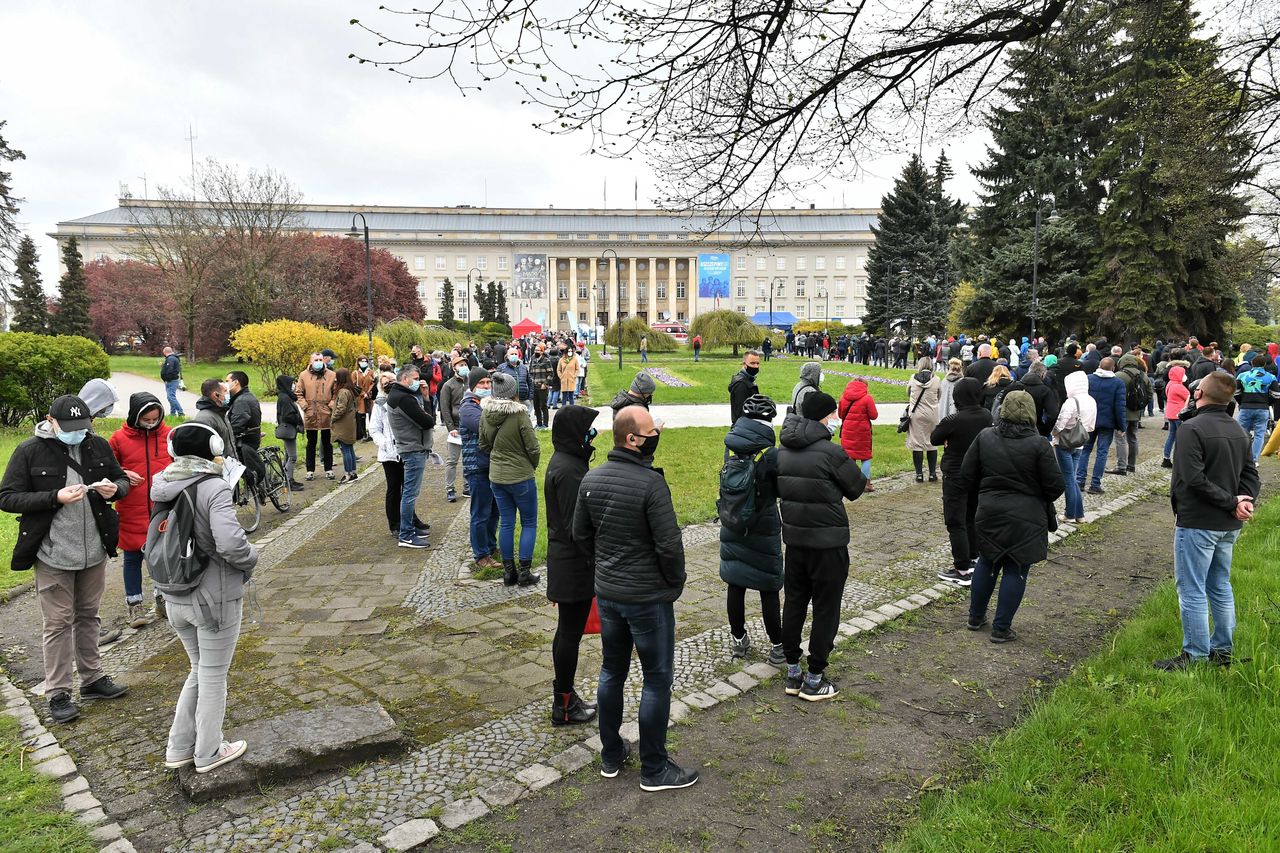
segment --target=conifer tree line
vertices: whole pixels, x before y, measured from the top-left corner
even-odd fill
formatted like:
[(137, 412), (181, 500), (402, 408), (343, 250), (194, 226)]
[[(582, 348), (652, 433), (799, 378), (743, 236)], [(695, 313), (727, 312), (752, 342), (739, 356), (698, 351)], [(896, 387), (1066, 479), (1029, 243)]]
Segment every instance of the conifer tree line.
[(1200, 35), (1190, 0), (1081, 0), (1045, 36), (1012, 50), (1001, 104), (988, 110), (984, 120), (992, 138), (986, 159), (972, 170), (980, 185), (979, 201), (967, 219), (944, 191), (949, 172), (944, 156), (931, 172), (914, 156), (887, 196), (869, 257), (866, 325), (874, 331), (899, 330), (919, 336), (944, 331), (951, 296), (962, 279), (965, 302), (955, 306), (960, 329), (1026, 335), (1031, 331), (1034, 230), (1037, 208), (1041, 213), (1036, 314), (1038, 332), (1059, 340), (1068, 335), (1133, 340), (1197, 334), (1225, 340), (1231, 321), (1243, 315), (1245, 290), (1252, 306), (1266, 305), (1264, 266), (1275, 259), (1251, 244), (1242, 228), (1250, 212), (1247, 184), (1254, 176), (1251, 102), (1242, 95), (1241, 83), (1223, 70), (1218, 44)]

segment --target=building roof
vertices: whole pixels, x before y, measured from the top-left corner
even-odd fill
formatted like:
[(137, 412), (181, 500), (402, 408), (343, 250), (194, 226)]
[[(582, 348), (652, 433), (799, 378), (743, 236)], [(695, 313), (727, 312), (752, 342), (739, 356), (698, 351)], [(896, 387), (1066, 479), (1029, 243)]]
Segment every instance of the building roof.
[[(670, 235), (708, 233), (718, 224), (711, 216), (702, 214), (684, 216), (656, 210), (440, 208), (422, 208), (304, 205), (300, 209), (300, 230), (342, 232), (350, 230), (354, 212), (364, 213), (371, 231), (392, 232), (518, 234), (541, 233), (567, 235), (613, 233)], [(761, 234), (832, 233), (869, 232), (880, 211), (871, 209), (802, 209), (766, 212), (759, 217), (741, 215), (719, 224), (715, 232), (725, 236)], [(161, 202), (123, 198), (119, 207), (59, 223), (59, 231), (80, 226), (131, 226), (164, 210)]]

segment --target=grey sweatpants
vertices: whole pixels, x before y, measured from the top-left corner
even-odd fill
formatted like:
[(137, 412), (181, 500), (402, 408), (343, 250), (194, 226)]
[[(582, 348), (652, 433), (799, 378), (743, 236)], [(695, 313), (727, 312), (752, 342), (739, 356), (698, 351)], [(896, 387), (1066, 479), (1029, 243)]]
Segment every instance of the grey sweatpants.
[(236, 600), (223, 603), (219, 629), (215, 631), (198, 607), (169, 601), (167, 606), (168, 620), (183, 644), (191, 663), (191, 670), (179, 696), (166, 750), (166, 760), (178, 760), (193, 756), (197, 768), (212, 763), (222, 744), (227, 690), (227, 678), (241, 627), (242, 601)]

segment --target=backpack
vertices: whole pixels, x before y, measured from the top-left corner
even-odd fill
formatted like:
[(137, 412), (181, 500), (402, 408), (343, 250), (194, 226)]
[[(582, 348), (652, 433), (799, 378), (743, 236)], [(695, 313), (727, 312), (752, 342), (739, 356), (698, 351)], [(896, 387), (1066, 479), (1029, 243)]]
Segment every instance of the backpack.
[(718, 516), (723, 527), (739, 535), (746, 535), (756, 511), (756, 464), (758, 457), (743, 457), (732, 453), (725, 461), (720, 473), (719, 497), (716, 504)]
[(197, 587), (208, 562), (208, 557), (200, 553), (195, 543), (194, 528), (196, 514), (192, 490), (206, 479), (220, 479), (215, 475), (209, 474), (197, 478), (171, 501), (155, 503), (151, 512), (144, 552), (149, 574), (156, 591), (177, 595), (187, 595)]
[(1145, 373), (1130, 365), (1122, 370), (1131, 378), (1126, 395), (1126, 410), (1131, 411), (1144, 411), (1152, 398), (1151, 389), (1147, 382)]

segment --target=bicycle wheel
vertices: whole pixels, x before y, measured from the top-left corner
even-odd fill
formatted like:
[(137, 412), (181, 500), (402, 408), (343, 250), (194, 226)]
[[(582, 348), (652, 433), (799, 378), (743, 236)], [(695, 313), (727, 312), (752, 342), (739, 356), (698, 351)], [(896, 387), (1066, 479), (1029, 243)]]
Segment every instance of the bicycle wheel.
[(263, 460), (266, 468), (266, 490), (269, 498), (278, 511), (285, 512), (289, 510), (291, 505), (291, 491), (288, 479), (285, 474), (283, 464), (282, 454), (277, 450), (275, 452), (265, 451)]
[(252, 533), (258, 528), (261, 516), (261, 506), (256, 496), (251, 489), (247, 488), (241, 478), (236, 484), (233, 490), (233, 502), (237, 519), (246, 533)]

